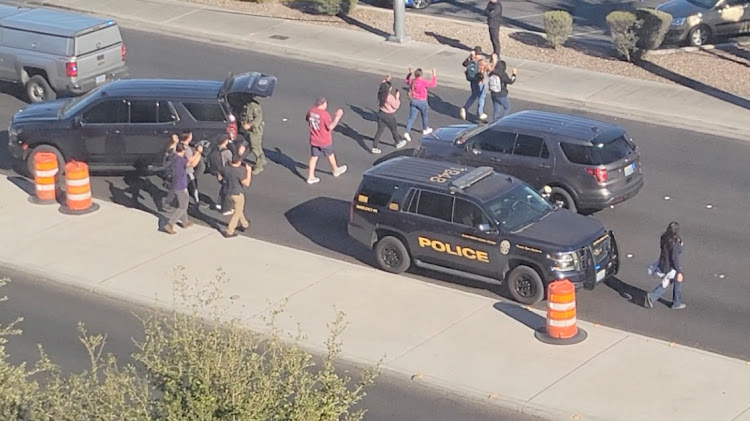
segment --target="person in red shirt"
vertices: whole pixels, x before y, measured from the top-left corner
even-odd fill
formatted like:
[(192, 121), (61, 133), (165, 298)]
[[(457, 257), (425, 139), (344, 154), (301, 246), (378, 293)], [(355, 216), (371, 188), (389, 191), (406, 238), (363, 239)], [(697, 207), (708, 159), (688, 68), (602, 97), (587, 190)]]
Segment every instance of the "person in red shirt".
[(327, 111), (327, 102), (326, 98), (322, 97), (316, 100), (315, 105), (309, 109), (306, 115), (306, 120), (309, 126), (310, 134), (309, 138), (311, 150), (311, 156), (309, 162), (307, 184), (319, 183), (320, 179), (314, 176), (316, 165), (319, 157), (323, 156), (327, 157), (333, 171), (333, 176), (338, 177), (347, 171), (347, 165), (337, 166), (332, 143), (332, 132), (339, 122), (344, 113), (342, 109), (337, 110), (333, 119)]

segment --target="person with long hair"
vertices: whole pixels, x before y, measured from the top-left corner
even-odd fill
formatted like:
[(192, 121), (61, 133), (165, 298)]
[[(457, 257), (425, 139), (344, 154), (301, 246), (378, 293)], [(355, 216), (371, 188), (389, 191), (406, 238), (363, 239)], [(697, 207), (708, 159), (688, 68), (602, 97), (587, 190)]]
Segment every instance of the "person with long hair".
[(391, 75), (387, 75), (385, 79), (380, 85), (377, 98), (379, 110), (378, 114), (377, 129), (376, 133), (373, 139), (373, 146), (371, 152), (374, 154), (379, 154), (382, 152), (379, 148), (380, 138), (385, 128), (389, 129), (394, 140), (396, 149), (401, 149), (406, 145), (406, 141), (399, 138), (395, 114), (400, 106), (400, 91), (392, 92)]
[(437, 82), (436, 75), (436, 70), (432, 68), (432, 76), (429, 81), (423, 78), (423, 72), (420, 67), (414, 71), (409, 67), (409, 72), (405, 79), (405, 83), (409, 86), (410, 108), (410, 114), (408, 119), (404, 136), (404, 140), (411, 141), (410, 133), (412, 126), (416, 119), (417, 111), (421, 114), (423, 129), (422, 133), (425, 135), (432, 133), (433, 129), (428, 126), (428, 88), (432, 88), (436, 86)]
[(510, 103), (508, 99), (508, 85), (512, 84), (516, 81), (517, 69), (513, 67), (511, 77), (506, 73), (507, 65), (505, 61), (499, 60), (489, 76), (489, 88), (493, 106), (493, 114), (492, 121), (495, 121), (507, 115), (510, 111)]
[(671, 283), (673, 286), (673, 296), (672, 309), (683, 309), (687, 306), (681, 301), (681, 293), (683, 278), (683, 273), (680, 259), (684, 243), (679, 233), (679, 224), (671, 221), (667, 228), (660, 238), (660, 255), (658, 261), (654, 262), (648, 270), (663, 280), (652, 292), (646, 294), (645, 303), (646, 308), (653, 308), (653, 303), (659, 299), (664, 293)]

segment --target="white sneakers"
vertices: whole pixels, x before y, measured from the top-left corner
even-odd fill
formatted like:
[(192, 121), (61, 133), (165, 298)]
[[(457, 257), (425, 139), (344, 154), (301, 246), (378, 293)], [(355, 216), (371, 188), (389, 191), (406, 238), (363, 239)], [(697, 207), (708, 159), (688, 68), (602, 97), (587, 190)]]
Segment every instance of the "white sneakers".
[[(338, 177), (346, 172), (348, 168), (347, 165), (340, 165), (333, 173), (333, 177)], [(320, 182), (320, 178), (316, 177), (313, 177), (306, 180), (308, 184), (315, 184)]]
[(466, 110), (463, 108), (461, 108), (459, 112), (459, 115), (462, 120), (465, 120), (466, 118)]
[(307, 179), (307, 183), (310, 184), (314, 184), (320, 182), (320, 178), (316, 177), (311, 178)]
[(406, 141), (409, 142), (411, 141), (411, 138), (409, 133), (404, 133), (404, 136), (403, 136)]
[(488, 117), (489, 116), (485, 113), (482, 113), (479, 117), (479, 119), (483, 121), (487, 119)]
[(433, 129), (428, 127), (429, 128), (424, 129), (422, 133), (424, 134), (422, 135), (428, 135), (432, 133), (433, 131)]
[(400, 149), (404, 147), (407, 143), (407, 141), (406, 140), (402, 140), (398, 142), (395, 147), (397, 148), (395, 149)]
[(383, 152), (378, 148), (372, 148), (371, 151), (373, 154), (379, 154)]

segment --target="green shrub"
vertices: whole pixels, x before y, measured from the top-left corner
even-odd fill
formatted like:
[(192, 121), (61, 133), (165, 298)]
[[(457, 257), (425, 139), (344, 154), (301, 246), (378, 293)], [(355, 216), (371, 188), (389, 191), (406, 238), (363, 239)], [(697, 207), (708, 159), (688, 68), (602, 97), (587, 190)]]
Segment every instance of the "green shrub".
[(319, 13), (325, 14), (330, 16), (334, 16), (339, 14), (342, 10), (342, 0), (314, 0), (315, 9)]
[(356, 8), (358, 4), (358, 0), (340, 0), (341, 3), (339, 15), (349, 16)]
[(638, 39), (637, 46), (639, 53), (642, 53), (659, 48), (664, 40), (664, 38), (669, 29), (672, 18), (668, 13), (652, 9), (641, 8), (635, 11), (636, 18), (641, 22), (641, 26), (635, 31)]
[(628, 61), (632, 61), (633, 53), (637, 51), (637, 42), (638, 44), (637, 30), (640, 28), (641, 24), (634, 13), (625, 11), (614, 11), (607, 15), (606, 19), (615, 49)]
[(573, 21), (571, 15), (565, 11), (557, 10), (555, 11), (548, 11), (544, 13), (544, 26), (547, 39), (553, 48), (563, 45), (568, 38), (572, 33), (572, 27)]

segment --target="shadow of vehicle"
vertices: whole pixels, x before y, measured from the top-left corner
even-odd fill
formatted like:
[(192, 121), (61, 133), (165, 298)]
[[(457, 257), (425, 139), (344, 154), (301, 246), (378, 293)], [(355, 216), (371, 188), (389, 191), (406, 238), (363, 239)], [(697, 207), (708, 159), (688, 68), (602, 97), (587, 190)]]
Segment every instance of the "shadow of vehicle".
[(24, 102), (24, 104), (29, 104), (25, 89), (21, 84), (12, 82), (0, 81), (0, 92), (4, 93)]
[(3, 130), (0, 134), (0, 152), (0, 170), (16, 170), (16, 163), (14, 159), (10, 156), (8, 149), (6, 146), (8, 143), (8, 130)]

